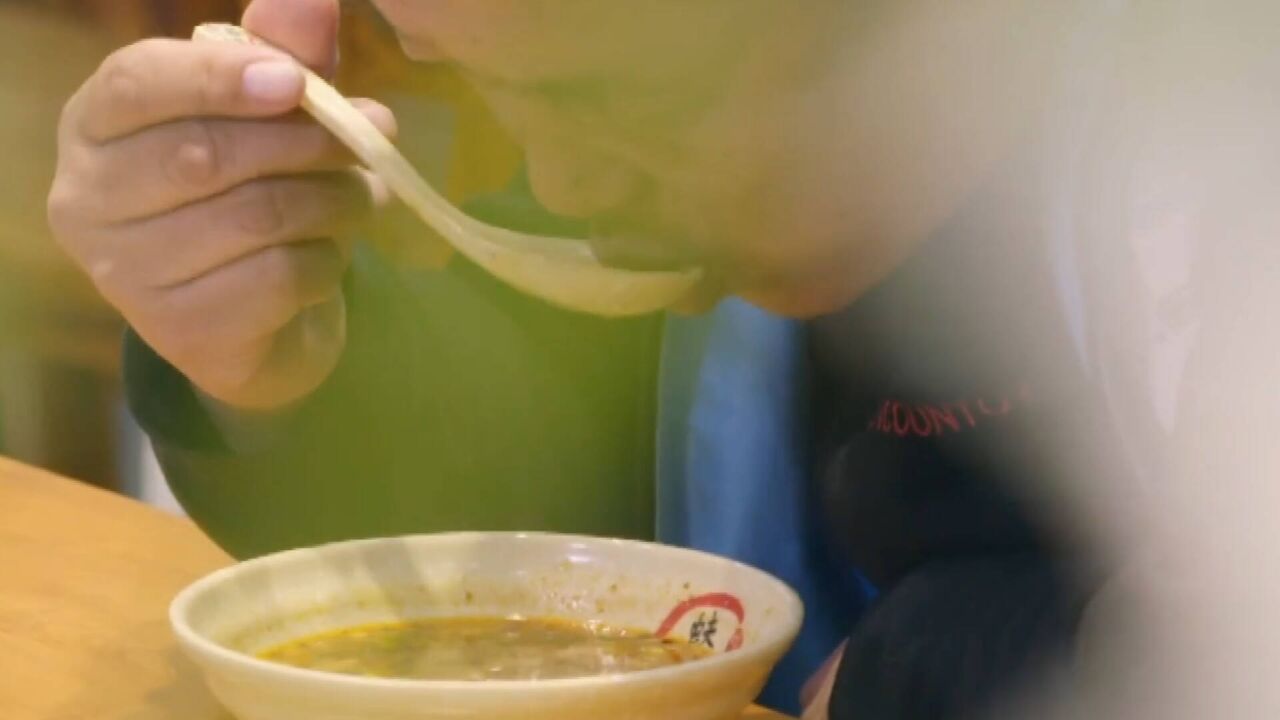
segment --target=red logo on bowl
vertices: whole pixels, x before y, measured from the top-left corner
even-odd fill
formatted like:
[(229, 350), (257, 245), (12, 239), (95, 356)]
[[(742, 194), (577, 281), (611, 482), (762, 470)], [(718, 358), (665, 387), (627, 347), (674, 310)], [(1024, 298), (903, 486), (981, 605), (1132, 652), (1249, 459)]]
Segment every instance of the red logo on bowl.
[(725, 593), (712, 593), (691, 598), (676, 605), (661, 624), (655, 634), (659, 637), (667, 637), (673, 634), (687, 638), (689, 642), (703, 645), (710, 649), (731, 652), (740, 648), (744, 641), (745, 610), (741, 601), (735, 596)]

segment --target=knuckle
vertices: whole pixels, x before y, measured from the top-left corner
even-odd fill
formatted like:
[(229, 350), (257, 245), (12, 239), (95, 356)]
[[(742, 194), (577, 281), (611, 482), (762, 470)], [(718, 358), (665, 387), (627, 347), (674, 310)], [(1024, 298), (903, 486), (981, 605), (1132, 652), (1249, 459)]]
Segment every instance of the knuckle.
[(212, 113), (224, 110), (228, 105), (233, 94), (225, 77), (224, 65), (220, 60), (221, 55), (214, 53), (204, 53), (196, 59), (194, 70), (194, 84), (190, 86), (196, 89), (196, 100), (202, 113)]
[(215, 185), (230, 161), (229, 143), (224, 142), (212, 122), (204, 119), (195, 119), (183, 123), (183, 131), (176, 147), (171, 153), (166, 153), (162, 160), (165, 177), (172, 182), (196, 190), (206, 189)]
[(154, 54), (155, 40), (146, 40), (113, 52), (103, 63), (100, 72), (100, 90), (103, 100), (112, 107), (125, 107), (138, 108), (145, 105), (146, 99), (144, 88), (149, 58)]
[(102, 190), (112, 179), (93, 153), (82, 148), (78, 148), (60, 153), (57, 168), (46, 199), (46, 218), (50, 229), (60, 241), (70, 240), (77, 234), (93, 228), (108, 214), (106, 195)]
[(46, 204), (46, 215), (49, 226), (56, 240), (65, 246), (70, 238), (78, 213), (78, 195), (72, 183), (59, 175), (54, 182), (47, 197)]
[(55, 177), (45, 200), (46, 223), (55, 242), (73, 257), (81, 256), (86, 237), (95, 234), (99, 208), (93, 193), (85, 193), (78, 178), (61, 175)]

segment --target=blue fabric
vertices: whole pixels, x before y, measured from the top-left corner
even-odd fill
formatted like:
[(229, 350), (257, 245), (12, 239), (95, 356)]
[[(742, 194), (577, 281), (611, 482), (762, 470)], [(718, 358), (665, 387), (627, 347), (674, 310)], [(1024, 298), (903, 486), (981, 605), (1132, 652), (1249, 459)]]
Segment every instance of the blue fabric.
[(663, 345), (657, 452), (657, 537), (664, 542), (693, 547), (738, 559), (780, 577), (799, 592), (806, 604), (806, 623), (795, 648), (781, 664), (761, 699), (767, 706), (797, 714), (800, 687), (838, 645), (867, 603), (868, 591), (827, 559), (813, 513), (809, 511), (808, 415), (805, 400), (805, 355), (802, 324), (771, 315), (738, 300), (727, 300), (713, 312), (696, 318), (669, 318)]

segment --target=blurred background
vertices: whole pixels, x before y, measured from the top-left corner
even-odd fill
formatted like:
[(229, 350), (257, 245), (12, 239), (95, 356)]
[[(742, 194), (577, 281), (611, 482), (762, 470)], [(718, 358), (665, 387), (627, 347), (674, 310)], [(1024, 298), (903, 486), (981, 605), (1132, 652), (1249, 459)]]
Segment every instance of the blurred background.
[[(8, 167), (0, 176), (0, 454), (176, 510), (143, 437), (130, 417), (123, 399), (119, 364), (122, 323), (54, 243), (46, 226), (44, 204), (56, 161), (55, 132), (62, 104), (113, 49), (147, 36), (189, 37), (195, 23), (236, 20), (246, 0), (0, 0), (0, 134)], [(473, 95), (445, 69), (411, 65), (400, 56), (380, 19), (366, 2), (343, 2), (343, 68), (337, 84), (349, 95), (376, 97), (395, 109), (402, 125), (415, 126), (404, 152), (456, 201), (504, 186), (517, 167), (519, 155)]]

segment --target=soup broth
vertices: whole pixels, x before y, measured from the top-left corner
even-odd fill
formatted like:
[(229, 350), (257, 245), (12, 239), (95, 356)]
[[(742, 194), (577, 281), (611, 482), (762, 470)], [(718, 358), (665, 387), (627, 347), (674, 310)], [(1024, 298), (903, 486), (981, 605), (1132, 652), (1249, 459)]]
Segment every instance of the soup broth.
[(646, 632), (615, 628), (601, 624), (549, 618), (453, 618), (428, 619), (353, 627), (295, 640), (259, 654), (264, 659), (301, 668), (372, 677), (433, 680), (504, 680), (561, 679), (630, 672), (675, 665), (709, 656), (710, 649), (678, 639), (660, 638)]

